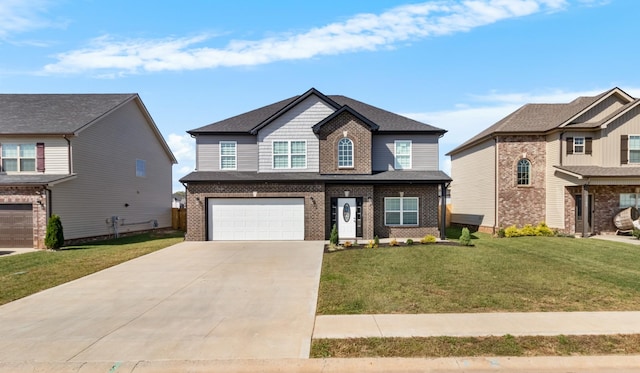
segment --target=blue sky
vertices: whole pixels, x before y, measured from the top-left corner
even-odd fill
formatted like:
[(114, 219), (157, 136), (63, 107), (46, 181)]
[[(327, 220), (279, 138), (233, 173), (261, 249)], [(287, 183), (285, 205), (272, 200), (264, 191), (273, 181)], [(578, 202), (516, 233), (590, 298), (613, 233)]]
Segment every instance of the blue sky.
[(0, 93), (138, 93), (180, 162), (174, 168), (174, 191), (183, 189), (177, 180), (194, 169), (194, 142), (186, 131), (302, 93), (313, 86), (325, 94), (342, 94), (450, 131), (440, 140), (440, 168), (449, 173), (449, 159), (443, 154), (527, 102), (568, 102), (579, 96), (597, 94), (617, 86), (636, 97), (640, 96), (640, 76), (635, 69), (640, 53), (633, 40), (640, 30), (640, 0), (556, 0), (330, 1), (225, 1), (203, 0), (168, 1), (80, 0), (0, 0)]

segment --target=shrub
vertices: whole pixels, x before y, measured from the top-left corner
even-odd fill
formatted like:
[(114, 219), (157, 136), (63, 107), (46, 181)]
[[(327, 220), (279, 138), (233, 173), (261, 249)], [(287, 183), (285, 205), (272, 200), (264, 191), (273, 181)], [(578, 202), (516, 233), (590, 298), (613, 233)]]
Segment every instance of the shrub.
[(373, 240), (369, 240), (366, 246), (364, 247), (371, 249), (375, 247), (377, 247), (374, 242)]
[(548, 236), (546, 237), (555, 236), (556, 234), (556, 232), (555, 232), (547, 226), (545, 222), (542, 222), (537, 225), (535, 229), (536, 231), (536, 235), (541, 236)]
[(513, 225), (511, 226), (510, 226), (505, 229), (505, 237), (509, 238), (514, 237), (518, 237), (520, 236), (520, 232), (518, 228), (514, 225)]
[(460, 244), (464, 245), (465, 246), (471, 246), (471, 237), (470, 232), (468, 228), (464, 227), (462, 230), (461, 235), (459, 239)]
[(530, 224), (527, 224), (519, 230), (519, 235), (522, 236), (537, 236), (535, 228)]
[(420, 241), (420, 243), (425, 244), (431, 244), (436, 243), (437, 240), (435, 236), (431, 235), (425, 235)]
[(343, 245), (345, 248), (349, 248), (353, 246), (352, 245), (351, 241), (345, 241)]
[(414, 244), (414, 241), (411, 239), (407, 239), (406, 242), (407, 245), (410, 246)]
[(632, 234), (636, 239), (640, 239), (640, 230), (635, 228), (634, 227)]
[(338, 245), (339, 241), (338, 231), (337, 228), (336, 224), (334, 224), (331, 231), (330, 236), (330, 241), (329, 239), (330, 244), (337, 245)]
[(47, 249), (52, 249), (56, 250), (62, 247), (64, 243), (64, 237), (63, 228), (59, 215), (52, 215), (47, 224), (45, 239), (44, 243)]
[(504, 238), (505, 236), (505, 229), (501, 227), (498, 231), (497, 235), (499, 239), (500, 238)]
[(377, 248), (379, 247), (379, 238), (376, 234), (374, 237), (374, 247)]
[(389, 245), (390, 246), (399, 246), (399, 245), (398, 241), (394, 238), (390, 240)]

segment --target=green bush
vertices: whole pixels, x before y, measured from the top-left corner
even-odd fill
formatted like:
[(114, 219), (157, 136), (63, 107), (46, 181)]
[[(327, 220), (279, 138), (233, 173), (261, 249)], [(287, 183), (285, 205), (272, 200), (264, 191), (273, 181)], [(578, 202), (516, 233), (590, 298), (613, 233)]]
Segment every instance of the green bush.
[(471, 237), (470, 232), (468, 228), (464, 227), (462, 230), (461, 235), (459, 239), (460, 244), (466, 246), (471, 246)]
[(521, 236), (536, 236), (536, 229), (530, 224), (526, 224), (525, 226), (520, 229), (519, 234)]
[(539, 236), (545, 236), (549, 237), (557, 235), (556, 234), (553, 230), (548, 227), (545, 222), (540, 222), (535, 229), (536, 231), (536, 235)]
[(406, 242), (407, 245), (409, 246), (414, 244), (414, 241), (411, 239), (407, 239)]
[(632, 234), (636, 239), (640, 239), (640, 230), (635, 228), (634, 227)]
[(376, 234), (374, 237), (374, 246), (375, 248), (379, 247), (379, 238)]
[(334, 224), (331, 231), (329, 240), (330, 244), (334, 245), (338, 245), (339, 241), (338, 231), (337, 228), (336, 224)]
[(509, 238), (514, 237), (519, 237), (520, 235), (520, 230), (514, 225), (510, 226), (505, 229), (505, 237)]
[(497, 236), (500, 238), (504, 238), (505, 236), (505, 229), (501, 227), (498, 231)]
[(420, 240), (421, 244), (431, 244), (436, 243), (437, 240), (435, 236), (431, 235), (426, 235)]
[(56, 250), (62, 247), (64, 243), (64, 237), (63, 228), (59, 215), (52, 215), (47, 224), (45, 239), (44, 243), (47, 249), (51, 249)]

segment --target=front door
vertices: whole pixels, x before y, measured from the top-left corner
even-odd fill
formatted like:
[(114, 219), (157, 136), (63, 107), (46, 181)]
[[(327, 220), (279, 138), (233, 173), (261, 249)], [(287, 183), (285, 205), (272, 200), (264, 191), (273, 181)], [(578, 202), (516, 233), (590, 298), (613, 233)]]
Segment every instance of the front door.
[(338, 232), (340, 239), (352, 238), (356, 238), (356, 210), (357, 212), (356, 199), (354, 198), (338, 198), (338, 215), (336, 216)]
[(575, 233), (582, 233), (583, 229), (583, 222), (586, 214), (588, 222), (588, 232), (592, 232), (592, 227), (593, 211), (592, 207), (593, 203), (593, 195), (590, 194), (588, 197), (588, 210), (585, 215), (582, 210), (583, 210), (582, 195), (578, 193), (575, 197)]

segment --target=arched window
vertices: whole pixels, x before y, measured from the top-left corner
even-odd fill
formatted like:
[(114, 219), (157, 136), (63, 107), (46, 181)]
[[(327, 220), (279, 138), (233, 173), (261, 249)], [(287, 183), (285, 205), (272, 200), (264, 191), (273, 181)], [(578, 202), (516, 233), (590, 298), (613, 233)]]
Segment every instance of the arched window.
[(531, 171), (531, 162), (527, 159), (520, 159), (517, 164), (517, 185), (530, 185), (531, 177), (530, 179)]
[(344, 168), (353, 167), (353, 142), (348, 138), (342, 138), (338, 143), (338, 168)]

